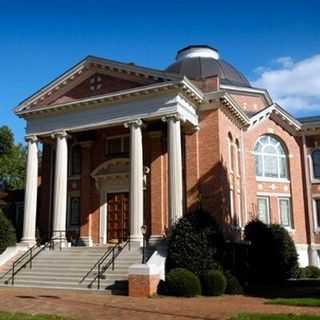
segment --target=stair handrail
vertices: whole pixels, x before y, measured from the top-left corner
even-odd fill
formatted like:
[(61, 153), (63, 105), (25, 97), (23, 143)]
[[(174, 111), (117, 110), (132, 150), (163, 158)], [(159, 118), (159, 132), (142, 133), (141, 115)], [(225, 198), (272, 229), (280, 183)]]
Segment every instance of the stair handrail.
[[(16, 260), (13, 262), (12, 267), (7, 273), (9, 273), (11, 269), (11, 285), (13, 286), (14, 284), (15, 276), (18, 272), (29, 264), (29, 268), (32, 269), (32, 262), (35, 257), (43, 250), (44, 246), (42, 246), (37, 243), (31, 247), (21, 256)], [(25, 262), (17, 268), (18, 265), (23, 261)], [(40, 250), (38, 250), (35, 254), (34, 251), (38, 248), (40, 248)], [(28, 258), (28, 260), (24, 261), (25, 260), (23, 259)], [(10, 279), (9, 277), (8, 282)]]
[[(11, 272), (11, 283), (12, 287), (14, 285), (15, 275), (29, 264), (29, 268), (32, 269), (32, 262), (36, 256), (37, 256), (46, 248), (53, 248), (54, 250), (54, 242), (55, 240), (59, 240), (60, 244), (60, 252), (62, 249), (62, 241), (64, 238), (62, 235), (63, 232), (67, 232), (64, 230), (56, 230), (53, 232), (58, 232), (60, 236), (51, 239), (43, 245), (40, 245), (38, 241), (31, 247), (21, 256), (13, 262), (11, 269), (10, 269), (3, 275), (1, 279), (5, 276)], [(22, 264), (22, 265), (17, 268), (19, 269), (16, 268), (18, 264), (22, 262), (26, 257), (30, 258)], [(33, 252), (38, 248), (40, 249), (35, 253)], [(7, 281), (9, 282), (10, 278)]]
[[(107, 258), (111, 253), (113, 250), (113, 257), (114, 255), (114, 251), (116, 247), (120, 247), (124, 248), (127, 244), (129, 248), (130, 251), (131, 249), (130, 239), (130, 235), (127, 230), (128, 229), (122, 229), (121, 231), (121, 235), (122, 237), (121, 242), (116, 245), (112, 247), (108, 247), (106, 251), (104, 253), (98, 260), (82, 278), (79, 282), (79, 284), (83, 283), (84, 281), (95, 269), (98, 265), (98, 270), (101, 269), (101, 265)], [(98, 273), (94, 278), (89, 285), (90, 286), (94, 283), (97, 277), (97, 275), (101, 272), (98, 272)], [(114, 261), (113, 263), (113, 268), (114, 266)], [(126, 233), (126, 238), (125, 236)], [(123, 240), (126, 239), (125, 241)]]
[[(124, 248), (128, 245), (129, 245), (129, 251), (130, 249), (130, 238), (123, 243), (120, 243), (113, 247), (112, 248), (108, 255), (107, 255), (99, 262), (98, 266), (98, 270), (97, 274), (94, 278), (90, 284), (92, 287), (92, 285), (97, 279), (97, 289), (100, 290), (100, 286), (101, 278), (104, 273), (110, 266), (111, 265), (112, 266), (112, 270), (114, 270), (114, 264), (115, 260)], [(102, 268), (102, 266), (111, 253), (112, 254), (110, 259), (108, 261)]]
[(101, 260), (105, 258), (105, 256), (107, 256), (112, 249), (112, 247), (108, 247), (106, 251), (104, 253), (98, 260), (91, 268), (82, 278), (79, 282), (80, 284), (83, 283), (83, 282), (94, 270), (100, 262)]

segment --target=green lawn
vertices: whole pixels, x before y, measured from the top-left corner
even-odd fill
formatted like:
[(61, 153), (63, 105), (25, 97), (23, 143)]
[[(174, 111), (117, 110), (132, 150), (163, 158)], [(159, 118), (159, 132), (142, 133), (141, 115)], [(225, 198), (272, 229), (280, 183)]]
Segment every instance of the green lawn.
[(237, 316), (230, 319), (231, 320), (319, 320), (320, 316), (316, 316), (298, 315), (277, 315), (259, 314), (241, 314)]
[(287, 298), (289, 299), (281, 298), (276, 298), (278, 299), (273, 299), (266, 302), (266, 304), (286, 305), (295, 306), (301, 306), (316, 307), (320, 307), (320, 299), (316, 298)]
[(20, 313), (12, 313), (0, 312), (0, 320), (72, 320), (70, 319), (58, 316), (42, 315), (31, 315)]

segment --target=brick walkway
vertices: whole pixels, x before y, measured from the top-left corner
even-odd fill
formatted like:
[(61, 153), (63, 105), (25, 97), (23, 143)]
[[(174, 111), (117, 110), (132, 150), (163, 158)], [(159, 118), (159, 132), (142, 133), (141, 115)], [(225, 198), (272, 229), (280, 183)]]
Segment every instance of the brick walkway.
[(206, 298), (202, 297), (189, 299), (184, 299), (164, 297), (157, 297), (150, 299), (106, 295), (97, 293), (36, 289), (0, 288), (0, 311), (7, 311), (31, 313), (54, 314), (62, 315), (84, 320), (110, 320), (126, 319), (135, 320), (164, 320), (175, 319), (179, 320), (202, 319), (227, 319), (231, 316), (242, 312), (261, 313), (311, 314), (320, 316), (320, 310), (316, 308), (310, 308), (264, 305), (264, 299), (239, 296), (227, 296), (216, 298)]

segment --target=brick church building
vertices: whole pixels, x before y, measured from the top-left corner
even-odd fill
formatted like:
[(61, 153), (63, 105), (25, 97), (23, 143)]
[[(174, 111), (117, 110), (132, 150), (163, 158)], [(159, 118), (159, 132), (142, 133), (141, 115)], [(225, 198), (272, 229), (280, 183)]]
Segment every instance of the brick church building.
[[(142, 237), (141, 226), (145, 225), (151, 242), (156, 242), (162, 239), (168, 228), (187, 212), (201, 208), (213, 214), (220, 223), (229, 226), (230, 237), (240, 238), (245, 224), (256, 217), (267, 223), (278, 223), (287, 228), (296, 245), (301, 265), (319, 265), (320, 238), (320, 117), (296, 119), (277, 104), (265, 89), (252, 87), (247, 79), (229, 63), (221, 59), (217, 50), (207, 46), (189, 46), (179, 51), (174, 62), (165, 70), (157, 70), (91, 56), (86, 58), (25, 100), (15, 110), (17, 115), (26, 120), (26, 138), (28, 149), (24, 220), (22, 244), (32, 245), (35, 241), (37, 223), (41, 233), (51, 237), (60, 232), (73, 244), (81, 243), (90, 246), (104, 245), (130, 237), (131, 241), (141, 243)], [(38, 151), (42, 143), (42, 171), (38, 173)], [(41, 189), (37, 195), (38, 174), (42, 177)]]

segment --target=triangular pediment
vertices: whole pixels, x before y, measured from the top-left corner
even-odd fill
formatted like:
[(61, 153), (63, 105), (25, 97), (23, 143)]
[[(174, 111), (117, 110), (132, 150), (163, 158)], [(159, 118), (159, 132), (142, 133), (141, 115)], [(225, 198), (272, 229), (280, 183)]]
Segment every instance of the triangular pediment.
[(250, 120), (250, 124), (249, 129), (268, 119), (273, 120), (276, 124), (281, 126), (285, 130), (293, 135), (297, 135), (301, 130), (301, 123), (290, 114), (278, 105), (275, 103), (270, 106), (262, 110), (253, 116)]
[(75, 86), (69, 90), (50, 100), (46, 105), (60, 104), (74, 101), (115, 92), (140, 87), (150, 83), (145, 81), (139, 81), (133, 77), (129, 79), (128, 78), (118, 77), (114, 75), (100, 73), (98, 72), (89, 76), (79, 84)]
[(18, 113), (24, 111), (31, 110), (51, 105), (67, 103), (87, 98), (140, 87), (162, 82), (177, 80), (180, 77), (158, 70), (146, 68), (126, 63), (122, 63), (115, 61), (89, 56), (54, 80), (18, 105), (15, 110)]

